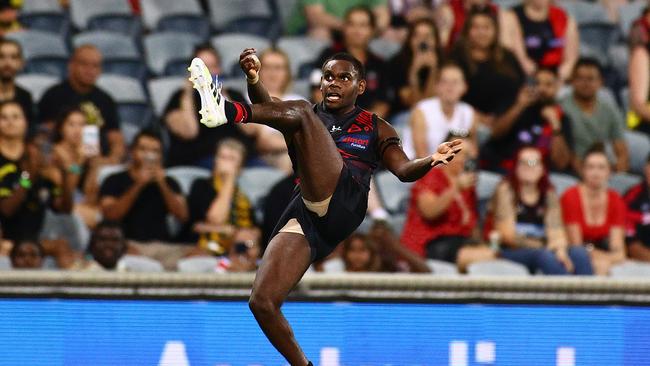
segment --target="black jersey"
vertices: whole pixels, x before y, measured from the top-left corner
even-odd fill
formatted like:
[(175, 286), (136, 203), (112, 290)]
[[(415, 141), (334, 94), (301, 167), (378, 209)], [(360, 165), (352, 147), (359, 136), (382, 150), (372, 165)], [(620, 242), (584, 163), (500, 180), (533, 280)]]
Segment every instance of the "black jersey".
[[(379, 157), (377, 145), (378, 139), (377, 117), (376, 115), (357, 106), (351, 112), (344, 115), (336, 115), (326, 111), (322, 103), (314, 105), (314, 111), (322, 121), (332, 137), (346, 165), (350, 169), (352, 177), (368, 188), (370, 184), (370, 178), (378, 165)], [(289, 152), (293, 165), (294, 171), (298, 171), (295, 158), (295, 149), (290, 145)]]

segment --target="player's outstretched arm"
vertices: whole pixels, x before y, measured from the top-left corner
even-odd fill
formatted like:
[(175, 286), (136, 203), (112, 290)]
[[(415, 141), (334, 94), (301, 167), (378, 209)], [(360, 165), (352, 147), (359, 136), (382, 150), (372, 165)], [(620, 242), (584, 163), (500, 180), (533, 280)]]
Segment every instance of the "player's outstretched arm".
[(242, 70), (246, 76), (247, 82), (247, 88), (249, 97), (252, 103), (255, 104), (273, 101), (273, 99), (269, 94), (267, 90), (259, 80), (259, 72), (261, 68), (261, 64), (259, 59), (256, 54), (256, 50), (252, 48), (246, 48), (240, 55), (240, 59), (239, 63)]
[(380, 157), (385, 167), (389, 170), (403, 182), (412, 182), (422, 177), (433, 167), (440, 164), (447, 165), (462, 148), (462, 140), (455, 140), (450, 142), (446, 142), (440, 145), (435, 153), (427, 157), (413, 160), (409, 160), (402, 148), (398, 134), (392, 126), (382, 119), (379, 119), (378, 127), (379, 141), (379, 151)]

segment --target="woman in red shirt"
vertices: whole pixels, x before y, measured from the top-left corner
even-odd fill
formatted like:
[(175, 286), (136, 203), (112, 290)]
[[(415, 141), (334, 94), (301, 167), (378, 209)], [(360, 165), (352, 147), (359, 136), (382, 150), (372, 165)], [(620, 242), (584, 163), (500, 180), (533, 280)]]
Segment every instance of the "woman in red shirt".
[(416, 182), (412, 189), (410, 203), (407, 215), (407, 219), (402, 233), (401, 242), (417, 253), (428, 258), (457, 263), (461, 270), (474, 261), (490, 259), (494, 258), (494, 253), (487, 247), (474, 246), (461, 248), (478, 237), (475, 232), (478, 218), (477, 207), (477, 199), (475, 189), (477, 177), (473, 167), (476, 167), (474, 146), (470, 139), (464, 139), (464, 150), (444, 169), (433, 169), (424, 177)]
[(626, 259), (624, 243), (625, 235), (624, 229), (626, 212), (626, 206), (620, 195), (608, 187), (608, 181), (610, 173), (610, 164), (601, 143), (588, 151), (584, 158), (582, 170), (582, 182), (566, 191), (561, 200), (563, 216), (567, 231), (569, 244), (584, 244), (590, 252), (595, 273), (601, 275), (607, 275), (611, 266)]

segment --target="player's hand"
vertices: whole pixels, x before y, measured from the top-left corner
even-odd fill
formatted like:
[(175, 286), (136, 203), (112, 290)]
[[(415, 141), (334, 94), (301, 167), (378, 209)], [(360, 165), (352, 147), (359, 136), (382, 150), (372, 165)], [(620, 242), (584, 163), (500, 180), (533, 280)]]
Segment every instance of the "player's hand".
[(250, 80), (254, 80), (258, 78), (258, 75), (261, 68), (261, 63), (259, 59), (256, 54), (256, 50), (252, 48), (246, 48), (240, 55), (240, 59), (239, 63), (242, 70), (246, 76)]
[(439, 145), (437, 149), (437, 152), (432, 155), (432, 160), (431, 165), (434, 166), (441, 164), (447, 165), (462, 149), (462, 140), (457, 139), (450, 142), (445, 142)]

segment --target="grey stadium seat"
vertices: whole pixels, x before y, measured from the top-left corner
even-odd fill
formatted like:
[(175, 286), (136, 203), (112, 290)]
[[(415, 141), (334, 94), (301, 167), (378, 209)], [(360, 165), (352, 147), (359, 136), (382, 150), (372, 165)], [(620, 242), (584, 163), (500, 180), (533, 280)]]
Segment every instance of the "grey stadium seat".
[(563, 1), (558, 4), (562, 7), (574, 18), (578, 25), (588, 23), (605, 22), (609, 21), (605, 8), (598, 4), (580, 0), (573, 1)]
[(66, 35), (69, 30), (69, 23), (68, 19), (64, 13), (59, 0), (25, 0), (22, 5), (19, 15), (19, 22), (27, 29), (47, 31)]
[(646, 1), (639, 0), (635, 1), (631, 1), (626, 4), (619, 7), (619, 19), (620, 31), (624, 38), (627, 38), (631, 27), (633, 23), (641, 14), (643, 9), (648, 5)]
[(478, 200), (481, 201), (489, 200), (492, 196), (497, 186), (502, 180), (502, 176), (496, 173), (487, 171), (479, 171), (478, 173), (477, 196)]
[(455, 264), (439, 260), (431, 259), (426, 260), (427, 265), (431, 270), (433, 275), (458, 275), (459, 273)]
[(204, 40), (208, 38), (210, 31), (210, 24), (208, 18), (204, 17), (202, 8), (198, 0), (141, 0), (142, 18), (146, 27), (151, 30), (165, 30), (191, 33)]
[(329, 46), (330, 42), (312, 38), (305, 36), (293, 36), (291, 37), (283, 37), (278, 40), (277, 47), (284, 51), (289, 56), (292, 76), (297, 77), (299, 69), (302, 65), (314, 63), (322, 51)]
[(35, 103), (38, 103), (45, 91), (54, 85), (60, 82), (60, 78), (52, 75), (46, 74), (21, 74), (16, 77), (16, 83), (20, 86), (24, 88), (29, 91)]
[(131, 7), (128, 0), (96, 0), (92, 1), (84, 0), (70, 0), (70, 9), (71, 19), (76, 28), (83, 30), (88, 29), (103, 29), (134, 35), (139, 32), (138, 20), (133, 16)]
[(372, 52), (376, 55), (385, 60), (388, 60), (398, 53), (402, 45), (397, 42), (391, 41), (381, 38), (374, 38), (370, 43), (369, 47)]
[(650, 278), (650, 263), (643, 262), (630, 260), (626, 260), (625, 262), (615, 265), (610, 268), (610, 277), (639, 277)]
[(261, 167), (245, 168), (239, 179), (239, 186), (249, 199), (254, 207), (259, 207), (261, 202), (266, 196), (272, 187), (278, 182), (286, 177), (286, 173), (278, 169)]
[(627, 145), (630, 158), (630, 171), (639, 174), (643, 174), (644, 169), (648, 155), (650, 152), (650, 141), (644, 133), (626, 130), (624, 133), (624, 137)]
[(117, 265), (118, 270), (129, 272), (162, 272), (164, 271), (163, 267), (161, 263), (155, 260), (148, 257), (137, 255), (124, 255), (119, 261)]
[(8, 34), (4, 37), (17, 41), (21, 45), (26, 62), (26, 72), (31, 73), (44, 73), (62, 77), (67, 73), (68, 51), (62, 37), (47, 32), (37, 31), (26, 30)]
[(75, 48), (85, 44), (91, 44), (96, 46), (100, 51), (104, 59), (121, 58), (134, 58), (136, 59), (140, 57), (140, 53), (135, 42), (132, 38), (122, 34), (100, 31), (91, 31), (74, 35), (72, 42)]
[(11, 262), (8, 256), (0, 256), (0, 271), (11, 270), (12, 268)]
[(623, 195), (632, 187), (638, 184), (642, 181), (641, 177), (636, 175), (624, 173), (615, 173), (617, 174), (612, 174), (609, 180), (609, 186), (616, 191), (621, 195)]
[(467, 267), (467, 271), (468, 275), (473, 276), (529, 276), (530, 274), (527, 268), (520, 264), (511, 261), (500, 259), (492, 260), (473, 263)]
[(238, 19), (249, 17), (262, 17), (271, 18), (273, 14), (268, 0), (247, 0), (244, 5), (240, 0), (209, 0), (208, 3), (211, 23), (217, 29), (222, 30), (226, 28), (228, 24)]
[(295, 94), (297, 94), (303, 97), (307, 100), (309, 100), (311, 96), (311, 84), (309, 80), (307, 79), (297, 79), (299, 80), (294, 80), (291, 85), (291, 92)]
[(185, 63), (189, 66), (189, 61), (193, 54), (195, 47), (200, 43), (200, 39), (192, 34), (175, 32), (160, 32), (150, 34), (145, 37), (143, 42), (144, 46), (146, 62), (150, 70), (156, 75), (163, 75), (167, 66), (173, 61)]
[(186, 77), (172, 76), (170, 77), (165, 77), (154, 79), (150, 79), (148, 82), (148, 90), (151, 97), (151, 102), (155, 116), (161, 117), (170, 99), (176, 91), (183, 87), (187, 81)]
[(131, 78), (126, 76), (105, 74), (98, 79), (97, 85), (108, 93), (114, 99), (118, 106), (118, 113), (120, 121), (120, 126), (125, 137), (127, 143), (132, 140), (142, 127), (148, 126), (151, 121), (151, 112), (145, 92), (138, 79)]
[(406, 210), (410, 194), (410, 190), (413, 183), (408, 183), (402, 182), (390, 172), (386, 171), (382, 171), (374, 175), (374, 178), (378, 191), (380, 197), (386, 209), (392, 213), (403, 212)]
[(179, 184), (181, 188), (182, 193), (187, 196), (190, 192), (191, 186), (194, 181), (199, 178), (206, 178), (211, 176), (211, 172), (209, 170), (202, 168), (190, 166), (177, 166), (166, 169), (166, 174), (171, 177), (175, 179)]
[(211, 273), (215, 272), (218, 262), (218, 258), (211, 256), (197, 256), (193, 257), (185, 258), (179, 260), (177, 263), (177, 268), (179, 272), (190, 273)]
[(387, 221), (393, 230), (393, 231), (398, 237), (402, 234), (405, 224), (407, 218), (405, 213), (398, 213), (390, 216)]
[(569, 188), (579, 183), (578, 179), (570, 175), (558, 173), (550, 173), (549, 178), (556, 191), (557, 195), (560, 196)]
[(60, 4), (60, 0), (24, 0), (20, 10), (21, 14), (46, 13), (63, 13), (63, 10)]
[(226, 75), (230, 74), (234, 66), (238, 63), (240, 53), (246, 48), (254, 48), (258, 50), (263, 50), (270, 47), (270, 42), (266, 39), (252, 35), (228, 33), (230, 34), (223, 34), (212, 38), (211, 41), (212, 45), (217, 49), (221, 57), (221, 63), (222, 69)]

